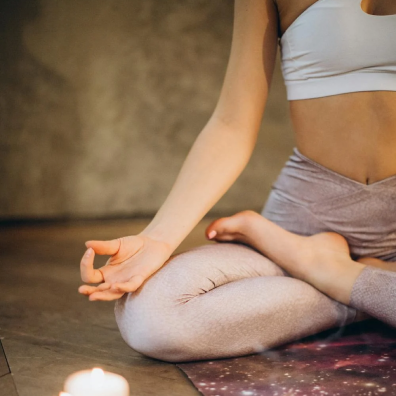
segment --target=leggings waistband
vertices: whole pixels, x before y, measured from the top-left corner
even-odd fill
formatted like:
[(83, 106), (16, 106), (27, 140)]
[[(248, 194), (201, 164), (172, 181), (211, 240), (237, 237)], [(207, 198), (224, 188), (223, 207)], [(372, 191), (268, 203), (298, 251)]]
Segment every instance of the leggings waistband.
[(297, 156), (300, 160), (304, 163), (311, 165), (313, 167), (317, 168), (317, 170), (326, 173), (331, 178), (339, 183), (347, 185), (354, 185), (361, 188), (368, 188), (370, 189), (378, 187), (385, 187), (389, 185), (396, 186), (396, 174), (386, 178), (370, 184), (365, 184), (352, 179), (347, 177), (328, 168), (307, 157), (300, 152), (297, 147), (293, 147), (293, 154), (289, 157), (289, 161), (295, 161)]
[(351, 252), (357, 256), (371, 256), (390, 261), (396, 261), (396, 175), (368, 185), (350, 179), (319, 164), (300, 153), (297, 148), (293, 148), (293, 153), (289, 158), (274, 184), (262, 213), (265, 217), (292, 232), (303, 235), (310, 235), (321, 232), (332, 231), (343, 235), (347, 240), (351, 248)]

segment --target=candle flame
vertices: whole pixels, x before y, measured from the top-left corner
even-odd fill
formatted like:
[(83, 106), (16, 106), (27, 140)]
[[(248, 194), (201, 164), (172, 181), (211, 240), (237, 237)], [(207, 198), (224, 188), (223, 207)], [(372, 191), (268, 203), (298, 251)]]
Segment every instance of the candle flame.
[(103, 370), (99, 368), (93, 368), (91, 372), (91, 384), (96, 388), (100, 387), (103, 384), (104, 378), (105, 375)]
[(104, 371), (100, 368), (93, 368), (91, 372), (91, 374), (92, 378), (99, 379), (103, 378), (104, 374)]
[(60, 392), (59, 396), (73, 396), (71, 394), (64, 392)]

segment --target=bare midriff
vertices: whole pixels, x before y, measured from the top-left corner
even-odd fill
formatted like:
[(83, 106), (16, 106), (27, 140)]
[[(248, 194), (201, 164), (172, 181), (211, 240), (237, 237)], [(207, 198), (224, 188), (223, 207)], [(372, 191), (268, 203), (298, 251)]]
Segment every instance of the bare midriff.
[(371, 184), (387, 178), (396, 174), (396, 92), (390, 91), (362, 91), (317, 98), (289, 101), (291, 119), (295, 133), (297, 147), (302, 154), (324, 166), (353, 180), (366, 184)]
[[(290, 114), (296, 137), (297, 148), (303, 155), (336, 172), (356, 181), (366, 184), (371, 184), (389, 177), (396, 175), (396, 91), (364, 91), (346, 93), (323, 97), (289, 101)], [(279, 17), (280, 31), (282, 35), (298, 16), (306, 9), (318, 0), (302, 0), (298, 2), (291, 0), (276, 0)], [(379, 18), (383, 15), (396, 14), (396, 2), (392, 0), (361, 0), (362, 10)]]

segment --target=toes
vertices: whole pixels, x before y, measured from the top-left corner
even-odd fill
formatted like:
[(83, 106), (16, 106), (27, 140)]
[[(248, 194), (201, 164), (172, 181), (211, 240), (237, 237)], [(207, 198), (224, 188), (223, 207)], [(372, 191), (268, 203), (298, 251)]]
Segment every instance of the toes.
[(216, 230), (212, 230), (208, 232), (207, 235), (208, 239), (212, 239), (217, 235), (217, 231)]
[(206, 232), (208, 239), (220, 239), (226, 237), (227, 234), (232, 234), (238, 232), (240, 227), (239, 228), (240, 220), (232, 216), (230, 217), (226, 217), (218, 219), (211, 223), (207, 228)]
[(213, 239), (217, 236), (219, 235), (220, 225), (221, 224), (223, 219), (225, 219), (226, 218), (221, 218), (213, 221), (212, 221), (206, 229), (205, 233), (208, 239)]
[(207, 227), (206, 231), (206, 235), (208, 239), (214, 239), (220, 241), (231, 241), (235, 239), (243, 238), (245, 234), (249, 231), (250, 227), (254, 222), (258, 218), (263, 218), (258, 213), (251, 210), (244, 210), (246, 211), (239, 212), (234, 215), (227, 217), (220, 218), (214, 221)]
[(223, 240), (229, 237), (232, 232), (232, 231), (229, 226), (228, 228), (227, 221), (224, 219), (219, 219), (218, 221), (209, 228), (207, 230), (206, 235), (207, 233), (207, 238), (211, 240), (218, 240), (216, 241)]

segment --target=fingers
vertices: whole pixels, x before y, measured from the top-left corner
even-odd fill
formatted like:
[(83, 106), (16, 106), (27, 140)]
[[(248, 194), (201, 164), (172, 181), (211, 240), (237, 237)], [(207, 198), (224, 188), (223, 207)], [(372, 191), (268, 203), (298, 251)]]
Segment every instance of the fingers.
[(111, 290), (126, 293), (133, 292), (137, 290), (140, 287), (144, 280), (143, 276), (139, 275), (137, 275), (133, 277), (130, 281), (121, 283), (116, 283), (111, 286)]
[(89, 296), (89, 300), (93, 301), (100, 300), (105, 301), (109, 301), (117, 299), (121, 297), (125, 293), (134, 292), (140, 287), (144, 280), (144, 277), (140, 275), (135, 275), (131, 280), (127, 282), (111, 284), (109, 283), (103, 283), (97, 286), (82, 285), (78, 288), (79, 293)]
[(81, 278), (83, 282), (90, 283), (100, 283), (104, 281), (103, 275), (101, 271), (94, 269), (94, 259), (95, 253), (92, 248), (88, 248), (81, 260), (80, 265)]
[(125, 294), (122, 292), (118, 292), (110, 290), (105, 290), (107, 291), (101, 291), (95, 292), (89, 296), (89, 300), (92, 301), (110, 301), (115, 300), (120, 298)]
[(100, 300), (103, 301), (109, 301), (117, 299), (123, 296), (124, 293), (133, 292), (143, 283), (144, 279), (142, 276), (138, 275), (133, 277), (131, 281), (123, 283), (119, 283), (111, 285), (110, 283), (104, 283), (97, 286), (93, 286), (83, 285), (79, 287), (78, 291), (82, 294), (89, 296), (89, 300), (92, 301)]
[(95, 292), (98, 291), (104, 291), (110, 289), (111, 285), (112, 284), (106, 283), (102, 283), (101, 285), (95, 286), (83, 285), (78, 288), (79, 293), (86, 295), (90, 295)]
[(116, 239), (108, 241), (96, 241), (94, 240), (85, 242), (85, 244), (88, 248), (92, 248), (97, 254), (104, 255), (114, 255), (119, 251), (121, 244), (121, 239), (119, 238), (120, 239)]
[(89, 296), (89, 300), (92, 301), (100, 300), (105, 301), (109, 301), (117, 299), (121, 297), (125, 293), (120, 291), (110, 290), (111, 284), (107, 283), (104, 283), (97, 286), (93, 286), (83, 285), (79, 287), (78, 291), (82, 294)]

